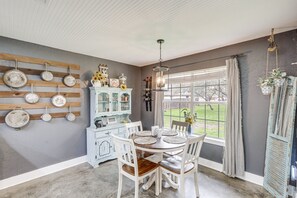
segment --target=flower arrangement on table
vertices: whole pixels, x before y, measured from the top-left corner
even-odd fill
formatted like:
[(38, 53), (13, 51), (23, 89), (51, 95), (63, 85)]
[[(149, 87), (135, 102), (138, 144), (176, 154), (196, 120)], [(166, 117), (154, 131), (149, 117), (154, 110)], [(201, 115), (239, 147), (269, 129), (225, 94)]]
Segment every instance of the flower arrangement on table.
[(185, 121), (186, 122), (187, 122), (191, 125), (195, 123), (196, 122), (196, 118), (197, 118), (196, 114), (192, 114), (188, 109), (185, 108), (180, 111), (184, 113)]

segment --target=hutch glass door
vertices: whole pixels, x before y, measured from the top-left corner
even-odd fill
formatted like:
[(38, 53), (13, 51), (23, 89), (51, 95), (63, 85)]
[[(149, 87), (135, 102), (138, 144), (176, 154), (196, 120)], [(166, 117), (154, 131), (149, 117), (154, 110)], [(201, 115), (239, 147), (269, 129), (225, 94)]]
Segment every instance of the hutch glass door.
[(127, 93), (123, 93), (121, 96), (121, 101), (120, 99), (121, 103), (121, 111), (129, 111), (130, 109), (130, 95)]
[(119, 111), (119, 97), (118, 99), (119, 94), (117, 93), (112, 93), (112, 111), (115, 112)]
[(97, 109), (98, 113), (107, 112), (111, 111), (110, 110), (110, 103), (109, 94), (104, 92), (102, 92), (98, 94), (98, 104), (97, 102), (98, 106)]

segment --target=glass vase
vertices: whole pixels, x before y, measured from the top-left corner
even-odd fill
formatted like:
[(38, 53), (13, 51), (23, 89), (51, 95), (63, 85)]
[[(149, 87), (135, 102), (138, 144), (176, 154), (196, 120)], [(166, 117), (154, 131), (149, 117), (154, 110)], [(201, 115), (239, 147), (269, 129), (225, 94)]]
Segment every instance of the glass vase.
[(193, 125), (189, 124), (188, 131), (188, 135), (192, 135), (192, 126)]

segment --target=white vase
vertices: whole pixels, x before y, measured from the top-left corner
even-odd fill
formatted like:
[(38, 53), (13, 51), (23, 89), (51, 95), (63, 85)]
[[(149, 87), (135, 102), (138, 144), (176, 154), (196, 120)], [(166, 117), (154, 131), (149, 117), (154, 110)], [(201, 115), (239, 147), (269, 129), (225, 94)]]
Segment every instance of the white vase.
[(96, 80), (91, 80), (91, 85), (92, 83), (93, 87), (101, 87), (102, 86), (100, 81)]
[(267, 95), (271, 94), (273, 87), (268, 85), (263, 85), (262, 87), (261, 85), (261, 90), (263, 95)]

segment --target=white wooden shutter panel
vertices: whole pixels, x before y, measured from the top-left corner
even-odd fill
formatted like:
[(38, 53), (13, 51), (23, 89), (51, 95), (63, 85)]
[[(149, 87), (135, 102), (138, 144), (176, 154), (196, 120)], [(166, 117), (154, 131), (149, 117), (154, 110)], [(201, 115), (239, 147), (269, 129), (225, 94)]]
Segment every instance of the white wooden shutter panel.
[(292, 146), (294, 130), (295, 117), (296, 111), (296, 99), (297, 81), (296, 77), (288, 77), (284, 84), (280, 89), (275, 87), (273, 93), (271, 94), (269, 115), (266, 152), (265, 166), (264, 177), (264, 182), (263, 187), (268, 191), (274, 196), (278, 198), (283, 198), (288, 196), (288, 190), (290, 175), (290, 164), (291, 160)]

